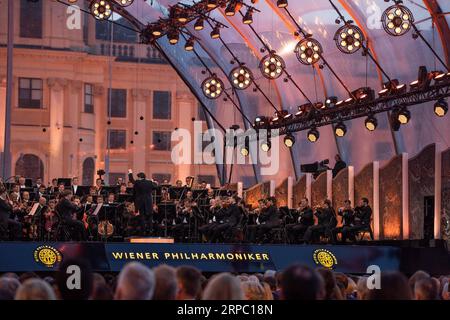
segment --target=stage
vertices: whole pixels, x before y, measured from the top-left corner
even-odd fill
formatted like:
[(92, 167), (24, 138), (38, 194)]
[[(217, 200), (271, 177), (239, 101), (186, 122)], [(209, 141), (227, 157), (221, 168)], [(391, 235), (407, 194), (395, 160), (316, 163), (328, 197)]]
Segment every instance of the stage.
[(207, 273), (226, 272), (244, 272), (248, 273), (263, 272), (267, 270), (281, 270), (294, 263), (300, 263), (313, 267), (324, 267), (348, 274), (366, 274), (369, 266), (376, 265), (383, 271), (399, 271), (410, 274), (418, 270), (424, 270), (432, 274), (439, 275), (450, 273), (450, 255), (445, 246), (438, 242), (426, 247), (418, 241), (391, 241), (387, 242), (373, 242), (360, 245), (255, 245), (233, 244), (157, 244), (101, 242), (4, 242), (0, 244), (0, 272), (47, 272), (57, 270), (59, 262), (73, 258), (83, 258), (89, 261), (94, 271), (101, 272), (119, 272), (127, 262), (138, 261), (150, 267), (162, 264), (175, 266), (192, 265)]

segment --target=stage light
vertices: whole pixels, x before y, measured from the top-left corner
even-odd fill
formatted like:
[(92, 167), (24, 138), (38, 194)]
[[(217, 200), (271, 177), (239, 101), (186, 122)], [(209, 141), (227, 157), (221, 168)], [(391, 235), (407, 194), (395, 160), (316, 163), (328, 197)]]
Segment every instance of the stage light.
[(279, 56), (274, 53), (271, 53), (262, 58), (262, 59), (259, 66), (260, 70), (264, 77), (268, 78), (269, 79), (274, 79), (279, 78), (282, 74), (285, 67), (286, 66), (284, 60)]
[(328, 108), (331, 108), (335, 106), (338, 101), (338, 98), (334, 96), (333, 96), (326, 98), (325, 102), (325, 106)]
[(222, 94), (224, 90), (224, 85), (221, 79), (214, 75), (204, 80), (202, 84), (202, 89), (205, 96), (210, 99), (215, 99), (219, 98)]
[(231, 1), (227, 6), (225, 10), (225, 15), (228, 16), (234, 16), (236, 12), (236, 8), (237, 2), (235, 1)]
[(204, 18), (200, 17), (201, 18), (198, 18), (194, 25), (194, 29), (197, 31), (200, 31), (204, 29)]
[(341, 137), (345, 136), (345, 135), (347, 131), (346, 125), (342, 122), (339, 122), (335, 127), (334, 132), (335, 130), (335, 134), (337, 137)]
[(252, 24), (253, 22), (253, 9), (251, 8), (249, 8), (246, 13), (244, 17), (243, 18), (243, 23), (246, 24)]
[(96, 19), (101, 20), (108, 20), (112, 13), (111, 5), (105, 0), (95, 0), (91, 2), (90, 6), (90, 10), (92, 14)]
[(378, 123), (377, 119), (373, 116), (372, 115), (368, 117), (367, 117), (365, 121), (365, 126), (367, 130), (372, 131), (376, 130)]
[(277, 7), (280, 8), (286, 8), (288, 5), (288, 1), (286, 0), (277, 0)]
[(410, 83), (410, 89), (413, 90), (423, 89), (429, 87), (432, 77), (432, 75), (428, 73), (426, 66), (420, 66), (418, 72), (418, 79)]
[(134, 1), (135, 0), (114, 0), (122, 6), (122, 7), (126, 7), (131, 5)]
[(246, 89), (251, 85), (253, 81), (253, 77), (252, 73), (250, 69), (244, 66), (241, 66), (234, 68), (230, 73), (229, 77), (232, 84), (236, 89), (242, 90)]
[(313, 128), (309, 130), (307, 134), (307, 138), (310, 142), (314, 143), (315, 142), (319, 139), (320, 135), (319, 131), (315, 128)]
[(412, 23), (414, 23), (414, 18), (412, 12), (406, 7), (400, 4), (396, 4), (384, 10), (382, 17), (382, 22), (384, 30), (389, 34), (393, 36), (401, 36), (407, 33), (411, 28)]
[(243, 146), (241, 146), (240, 151), (241, 155), (245, 157), (247, 157), (248, 156), (250, 152), (249, 148), (249, 144), (246, 140)]
[(289, 114), (287, 110), (280, 110), (275, 112), (275, 115), (271, 120), (272, 123), (275, 123), (285, 119), (289, 118)]
[(399, 123), (403, 125), (408, 123), (411, 117), (411, 113), (410, 112), (407, 108), (404, 107), (402, 108), (396, 112), (396, 116)]
[(162, 35), (162, 30), (160, 26), (159, 25), (155, 25), (152, 30), (152, 35), (156, 37), (158, 37)]
[(398, 79), (394, 79), (392, 80), (387, 82), (383, 84), (383, 88), (380, 92), (379, 90), (379, 95), (380, 97), (384, 97), (389, 95), (393, 93), (402, 93), (406, 92), (406, 85), (404, 84), (399, 84), (399, 83)]
[(207, 0), (207, 6), (209, 9), (213, 9), (217, 7), (218, 5), (218, 0)]
[(321, 55), (323, 51), (321, 44), (316, 40), (312, 38), (305, 38), (298, 43), (295, 49), (295, 52), (298, 60), (303, 64), (308, 65), (312, 65), (319, 61)]
[(450, 73), (440, 72), (434, 72), (434, 74), (435, 74), (433, 78), (435, 83), (437, 84), (442, 82), (450, 80)]
[(284, 138), (284, 143), (286, 147), (291, 148), (292, 148), (295, 143), (295, 137), (290, 133), (288, 133)]
[(438, 117), (442, 117), (446, 115), (448, 111), (448, 105), (447, 101), (443, 99), (439, 99), (434, 105), (434, 111), (435, 113)]
[(335, 34), (334, 38), (336, 45), (341, 52), (348, 54), (352, 54), (357, 52), (362, 46), (365, 40), (364, 35), (360, 28), (354, 25), (350, 24), (346, 24), (337, 30)]
[(362, 88), (358, 88), (358, 89), (353, 91), (352, 94), (357, 100), (362, 101), (367, 101), (372, 100), (375, 98), (375, 94), (374, 90), (369, 87), (363, 87)]
[(194, 37), (193, 39), (192, 37), (188, 39), (185, 44), (185, 50), (188, 51), (192, 51), (194, 50), (194, 46), (195, 42)]
[(177, 14), (177, 18), (178, 22), (182, 23), (186, 23), (188, 20), (188, 15), (186, 11), (182, 10), (180, 10)]
[(220, 26), (217, 24), (213, 29), (210, 34), (211, 38), (214, 39), (218, 39), (220, 36)]
[(271, 143), (270, 139), (266, 139), (268, 140), (262, 142), (260, 146), (261, 150), (265, 152), (269, 152), (271, 148)]
[(179, 32), (176, 30), (172, 30), (168, 32), (167, 36), (170, 44), (173, 45), (177, 44), (179, 40)]

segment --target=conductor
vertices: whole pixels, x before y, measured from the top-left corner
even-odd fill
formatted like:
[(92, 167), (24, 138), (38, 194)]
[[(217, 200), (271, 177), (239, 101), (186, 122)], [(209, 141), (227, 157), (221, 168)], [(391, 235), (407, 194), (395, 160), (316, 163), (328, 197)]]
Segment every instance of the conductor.
[(132, 170), (130, 168), (128, 171), (129, 181), (133, 183), (134, 194), (134, 198), (135, 210), (139, 212), (139, 214), (144, 221), (146, 233), (149, 235), (153, 233), (153, 214), (152, 191), (158, 185), (153, 181), (147, 180), (145, 174), (141, 172), (137, 174), (138, 180), (134, 179)]

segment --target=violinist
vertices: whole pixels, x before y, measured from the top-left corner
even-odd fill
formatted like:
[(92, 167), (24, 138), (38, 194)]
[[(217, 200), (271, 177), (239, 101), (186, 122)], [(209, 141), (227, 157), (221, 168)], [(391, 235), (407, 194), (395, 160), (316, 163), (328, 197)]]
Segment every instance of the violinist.
[[(331, 233), (332, 237), (332, 242), (333, 244), (337, 242), (337, 234), (339, 233), (343, 233), (343, 229), (345, 228), (349, 228), (353, 226), (354, 226), (355, 217), (354, 212), (351, 206), (351, 201), (349, 200), (345, 200), (344, 202), (344, 206), (338, 209), (338, 215), (342, 217), (342, 226), (333, 228)], [(345, 238), (343, 235), (342, 240), (342, 242), (345, 243)]]
[(234, 197), (230, 197), (226, 200), (227, 208), (226, 213), (223, 220), (223, 223), (219, 223), (219, 225), (214, 228), (213, 233), (211, 240), (212, 243), (216, 242), (220, 238), (222, 237), (226, 239), (228, 236), (232, 234), (233, 229), (235, 229), (241, 220), (242, 212), (238, 205), (241, 200), (242, 199), (236, 196)]
[(302, 238), (307, 229), (314, 224), (314, 216), (313, 211), (309, 205), (309, 202), (307, 198), (304, 198), (300, 200), (298, 211), (299, 215), (296, 223), (286, 225), (286, 229), (288, 238), (290, 243), (296, 243), (300, 237)]
[(198, 230), (200, 234), (205, 240), (209, 241), (212, 235), (212, 230), (213, 232), (214, 227), (216, 227), (218, 223), (216, 219), (216, 215), (221, 208), (221, 200), (218, 196), (217, 198), (213, 198), (209, 200), (209, 206), (207, 209), (208, 214), (206, 222), (204, 225), (200, 226)]
[(9, 199), (4, 185), (0, 185), (0, 224), (3, 230), (7, 230), (8, 234), (1, 235), (1, 237), (7, 238), (10, 240), (20, 240), (22, 235), (22, 227), (21, 223), (15, 220), (11, 219), (12, 212), (13, 208), (13, 202)]
[(330, 236), (332, 229), (336, 227), (337, 221), (335, 212), (331, 204), (331, 200), (325, 199), (322, 206), (317, 206), (314, 215), (317, 217), (318, 223), (309, 227), (308, 228), (305, 233), (304, 239), (306, 243), (310, 243), (321, 235)]
[(72, 196), (72, 191), (68, 190), (62, 193), (58, 204), (56, 208), (60, 215), (62, 220), (65, 225), (74, 230), (73, 239), (78, 240), (85, 241), (87, 238), (86, 231), (83, 222), (78, 220), (74, 219), (73, 215), (84, 208), (80, 206), (77, 206), (71, 202)]
[(48, 201), (48, 210), (44, 210), (43, 213), (43, 231), (41, 234), (40, 238), (42, 238), (48, 240), (51, 238), (55, 227), (58, 221), (58, 218), (56, 212), (56, 200), (53, 199)]

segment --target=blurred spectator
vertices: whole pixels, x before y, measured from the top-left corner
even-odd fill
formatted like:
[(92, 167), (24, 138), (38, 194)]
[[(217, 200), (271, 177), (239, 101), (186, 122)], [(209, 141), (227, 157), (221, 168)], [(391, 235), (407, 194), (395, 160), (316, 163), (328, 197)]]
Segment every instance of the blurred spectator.
[[(21, 285), (18, 279), (16, 278), (10, 277), (6, 277), (2, 276), (0, 279), (0, 290), (4, 290), (4, 295), (14, 298), (17, 290), (20, 286)], [(5, 294), (8, 293), (9, 295)]]
[(414, 296), (416, 300), (437, 300), (438, 298), (438, 292), (439, 288), (437, 284), (434, 280), (434, 279), (430, 277), (431, 278), (426, 278), (416, 281), (414, 289)]
[(177, 268), (176, 274), (178, 286), (177, 300), (193, 300), (197, 299), (200, 295), (201, 291), (201, 279), (202, 275), (200, 271), (194, 267), (188, 266), (182, 266)]
[(26, 280), (34, 278), (39, 278), (39, 277), (36, 273), (32, 272), (27, 272), (20, 275), (19, 279), (20, 283), (24, 283)]
[(416, 282), (422, 279), (425, 279), (430, 277), (430, 275), (424, 271), (420, 270), (418, 271), (417, 271), (410, 277), (408, 281), (411, 291), (414, 292)]
[(108, 300), (112, 300), (114, 299), (114, 295), (112, 290), (111, 289), (106, 283), (102, 284), (103, 283), (98, 283), (94, 288), (92, 293), (91, 296), (91, 300), (101, 300), (105, 301)]
[(247, 282), (242, 282), (242, 288), (246, 300), (265, 300), (266, 295), (263, 287), (259, 282), (253, 281), (245, 281)]
[(17, 291), (15, 296), (15, 300), (56, 300), (55, 294), (54, 294), (53, 290), (49, 284), (43, 280), (36, 278), (31, 278), (24, 281)]
[(241, 286), (241, 284), (238, 278), (228, 273), (221, 273), (212, 277), (205, 289), (203, 296), (203, 300), (244, 300), (244, 295)]
[(357, 283), (357, 291), (356, 296), (357, 300), (367, 300), (367, 295), (369, 291), (367, 284), (368, 277), (360, 277)]
[[(60, 266), (56, 277), (56, 281), (59, 292), (61, 299), (66, 300), (89, 300), (93, 287), (93, 276), (90, 265), (88, 262), (82, 259), (66, 259)], [(75, 288), (68, 287), (68, 283), (75, 280), (71, 277), (78, 271), (70, 270), (69, 271), (69, 267), (72, 268), (75, 266), (79, 268), (79, 282), (80, 284), (79, 289)]]
[(284, 300), (320, 300), (324, 298), (325, 294), (324, 282), (318, 272), (306, 266), (298, 265), (293, 265), (282, 272), (281, 281), (281, 298)]
[(366, 297), (365, 295), (366, 300), (412, 300), (412, 292), (409, 287), (407, 278), (402, 274), (398, 272), (388, 272), (381, 274), (381, 289), (376, 289), (368, 290)]
[(324, 280), (325, 290), (325, 299), (328, 300), (342, 300), (343, 298), (341, 293), (337, 285), (334, 273), (329, 269), (322, 268), (318, 268), (317, 271), (321, 275), (323, 280)]
[(170, 266), (166, 265), (160, 265), (153, 269), (155, 276), (156, 285), (155, 286), (155, 292), (152, 300), (175, 300), (177, 295), (178, 287), (176, 273), (176, 269)]
[(151, 300), (153, 296), (155, 287), (155, 279), (154, 272), (144, 265), (138, 262), (130, 262), (121, 271), (118, 277), (117, 286), (114, 298), (117, 300)]

